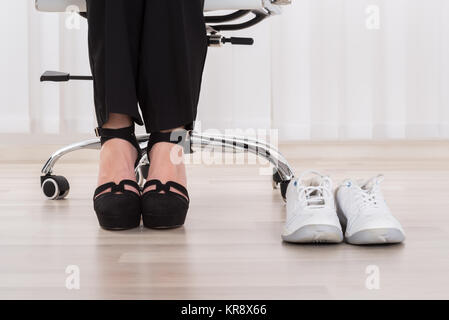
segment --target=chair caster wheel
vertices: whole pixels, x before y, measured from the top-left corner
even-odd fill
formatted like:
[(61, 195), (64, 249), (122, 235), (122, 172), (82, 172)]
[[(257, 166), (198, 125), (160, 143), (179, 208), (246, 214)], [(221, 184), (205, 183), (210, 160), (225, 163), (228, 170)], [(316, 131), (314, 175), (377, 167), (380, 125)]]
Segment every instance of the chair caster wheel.
[(288, 186), (291, 180), (283, 181), (280, 176), (278, 172), (275, 172), (273, 175), (273, 181), (272, 179), (273, 189), (278, 189), (280, 186), (280, 190), (283, 200), (286, 201), (286, 194)]
[(65, 198), (69, 194), (70, 186), (68, 181), (65, 177), (61, 176), (48, 175), (41, 177), (41, 188), (43, 192), (47, 199), (52, 200), (61, 200)]

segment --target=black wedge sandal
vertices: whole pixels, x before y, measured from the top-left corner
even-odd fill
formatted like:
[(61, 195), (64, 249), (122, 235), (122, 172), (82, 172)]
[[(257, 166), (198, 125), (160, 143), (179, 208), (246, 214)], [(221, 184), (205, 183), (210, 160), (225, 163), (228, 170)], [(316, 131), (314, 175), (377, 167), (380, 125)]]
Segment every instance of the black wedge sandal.
[[(142, 210), (140, 192), (140, 186), (134, 181), (125, 179), (118, 184), (112, 182), (101, 185), (96, 189), (93, 200), (94, 202), (94, 209), (97, 215), (101, 227), (108, 230), (125, 230), (135, 228), (140, 226)], [(101, 145), (112, 139), (116, 138), (125, 140), (129, 142), (135, 147), (138, 152), (138, 156), (134, 166), (137, 166), (142, 156), (142, 152), (134, 132), (134, 126), (118, 129), (111, 129), (97, 128), (96, 131), (97, 136), (101, 137)], [(126, 184), (136, 189), (140, 193), (125, 189)], [(110, 192), (102, 193), (109, 189)]]
[[(190, 200), (188, 192), (185, 187), (175, 182), (171, 181), (164, 184), (159, 180), (150, 180), (145, 183), (143, 190), (156, 185), (156, 189), (144, 192), (142, 196), (142, 213), (143, 223), (145, 227), (155, 229), (168, 229), (180, 227), (184, 225), (189, 207)], [(184, 149), (185, 153), (191, 153), (190, 141), (188, 136), (188, 132), (184, 130), (180, 130), (172, 133), (154, 133), (150, 135), (147, 150), (148, 157), (152, 148), (156, 143), (163, 142), (167, 142), (181, 145)], [(174, 192), (173, 189), (181, 193), (181, 194)], [(173, 135), (178, 139), (172, 139)]]

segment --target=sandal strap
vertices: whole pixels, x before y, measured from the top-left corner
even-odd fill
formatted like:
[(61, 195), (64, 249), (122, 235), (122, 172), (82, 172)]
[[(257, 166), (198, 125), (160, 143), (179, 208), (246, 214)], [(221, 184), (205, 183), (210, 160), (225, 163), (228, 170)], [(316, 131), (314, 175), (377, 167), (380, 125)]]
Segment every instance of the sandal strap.
[(111, 182), (107, 183), (100, 186), (95, 190), (94, 197), (95, 198), (100, 194), (105, 191), (109, 189), (111, 189), (110, 193), (116, 193), (120, 192), (122, 193), (129, 192), (136, 193), (132, 191), (125, 189), (125, 186), (128, 185), (133, 187), (140, 192), (140, 187), (135, 181), (129, 180), (123, 180), (118, 184)]
[(136, 138), (134, 124), (133, 126), (117, 129), (110, 129), (98, 127), (95, 130), (96, 136), (101, 138), (101, 144), (102, 146), (108, 141), (115, 138), (122, 139), (129, 142), (134, 146), (138, 153), (138, 157), (135, 164), (135, 168), (137, 166), (140, 160), (142, 155), (142, 150)]
[(187, 201), (190, 201), (189, 195), (187, 189), (183, 186), (175, 182), (171, 181), (168, 182), (164, 184), (159, 180), (150, 180), (145, 183), (143, 190), (144, 190), (151, 186), (156, 186), (156, 189), (148, 191), (148, 193), (161, 193), (159, 192), (163, 191), (166, 193), (178, 194), (170, 190), (171, 188), (175, 189), (183, 194), (187, 199)]
[(159, 132), (151, 133), (149, 139), (147, 148), (147, 152), (150, 152), (153, 146), (158, 143), (162, 142), (166, 142), (179, 145), (183, 147), (185, 153), (187, 154), (194, 153), (191, 146), (190, 131), (183, 129), (179, 129), (181, 130), (177, 130), (170, 132), (165, 132), (167, 133)]

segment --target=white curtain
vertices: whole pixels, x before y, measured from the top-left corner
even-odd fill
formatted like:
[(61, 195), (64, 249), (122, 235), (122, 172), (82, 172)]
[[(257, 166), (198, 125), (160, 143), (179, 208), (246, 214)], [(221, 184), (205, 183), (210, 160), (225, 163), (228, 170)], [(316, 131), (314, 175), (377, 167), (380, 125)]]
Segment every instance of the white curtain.
[(309, 139), (430, 138), (449, 138), (449, 1), (445, 0), (300, 0), (293, 3), (292, 10), (286, 10), (284, 17), (273, 22), (272, 57), (273, 127), (280, 128), (281, 137), (289, 139)]
[[(239, 32), (237, 36), (255, 36), (256, 44), (252, 47), (210, 48), (204, 79), (199, 116), (202, 129), (213, 128), (221, 130), (235, 128), (278, 129), (282, 140), (319, 139), (409, 139), (449, 138), (449, 0), (293, 0), (293, 5), (285, 8), (283, 16), (274, 17), (253, 28)], [(61, 70), (77, 74), (90, 74), (87, 52), (86, 22), (81, 18), (79, 27), (64, 14), (37, 13), (31, 0), (0, 0), (0, 37), (2, 41), (0, 53), (0, 136), (12, 133), (39, 135), (60, 135), (71, 141), (80, 134), (91, 133), (95, 123), (91, 82), (74, 82), (59, 84), (39, 83), (39, 76), (45, 70)]]

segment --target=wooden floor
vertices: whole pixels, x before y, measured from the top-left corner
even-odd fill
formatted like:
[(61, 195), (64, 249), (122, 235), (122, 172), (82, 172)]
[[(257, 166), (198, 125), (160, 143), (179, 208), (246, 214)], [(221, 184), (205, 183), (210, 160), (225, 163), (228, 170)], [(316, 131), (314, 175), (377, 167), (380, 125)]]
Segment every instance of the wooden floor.
[[(329, 173), (337, 182), (346, 177), (370, 177), (379, 173), (385, 173), (384, 193), (392, 210), (402, 223), (407, 233), (407, 239), (404, 245), (362, 247), (345, 244), (335, 245), (293, 245), (282, 243), (280, 234), (285, 216), (285, 207), (278, 192), (272, 190), (269, 176), (261, 175), (258, 166), (189, 166), (189, 189), (192, 196), (191, 210), (185, 228), (169, 231), (135, 230), (123, 232), (107, 232), (98, 227), (91, 200), (96, 181), (96, 166), (91, 153), (82, 159), (70, 157), (56, 168), (58, 173), (69, 177), (72, 189), (66, 201), (46, 201), (39, 190), (39, 173), (47, 151), (56, 147), (34, 146), (22, 149), (0, 148), (0, 236), (0, 299), (36, 298), (41, 299), (331, 299), (382, 299), (449, 298), (449, 142), (359, 143), (303, 143), (284, 145), (282, 149), (298, 172), (311, 167)], [(68, 290), (65, 285), (67, 276), (65, 270), (70, 264), (80, 267), (80, 290)], [(368, 290), (365, 284), (367, 277), (366, 268), (371, 265), (379, 267), (380, 290)]]

